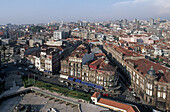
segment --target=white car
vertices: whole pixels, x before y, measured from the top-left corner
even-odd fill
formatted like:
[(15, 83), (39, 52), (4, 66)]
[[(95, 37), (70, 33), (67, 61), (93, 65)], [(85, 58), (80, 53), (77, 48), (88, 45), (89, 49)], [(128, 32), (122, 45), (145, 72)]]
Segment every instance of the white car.
[(29, 65), (29, 68), (33, 68), (33, 65)]
[(63, 81), (65, 80), (60, 80), (61, 83), (65, 82)]
[(49, 108), (47, 112), (58, 112), (57, 109), (53, 108), (50, 108), (50, 110)]
[(136, 96), (136, 93), (131, 94), (134, 96)]
[(52, 78), (49, 76), (47, 76), (47, 78)]
[(21, 67), (17, 68), (20, 70), (23, 68)]

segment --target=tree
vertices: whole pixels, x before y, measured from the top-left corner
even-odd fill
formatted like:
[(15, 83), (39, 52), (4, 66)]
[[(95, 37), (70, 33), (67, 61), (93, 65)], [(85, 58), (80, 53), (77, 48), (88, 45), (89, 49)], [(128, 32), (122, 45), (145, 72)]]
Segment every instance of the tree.
[(165, 60), (161, 58), (160, 57), (159, 62), (163, 62)]

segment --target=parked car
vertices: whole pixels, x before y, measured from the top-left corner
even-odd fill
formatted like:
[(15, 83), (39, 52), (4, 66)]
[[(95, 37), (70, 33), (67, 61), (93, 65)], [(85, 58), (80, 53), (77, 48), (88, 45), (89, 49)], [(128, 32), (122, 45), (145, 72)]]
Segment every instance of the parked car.
[(17, 68), (20, 70), (23, 68), (21, 67)]
[(60, 80), (61, 83), (65, 82), (63, 81), (65, 80)]
[(47, 76), (47, 78), (52, 78), (49, 76)]
[(23, 69), (26, 71), (28, 71), (28, 68)]
[(58, 110), (54, 108), (51, 108), (46, 111), (48, 112), (58, 112)]
[(104, 96), (108, 97), (110, 95), (103, 93), (103, 97)]
[(33, 68), (33, 65), (29, 65), (29, 68)]

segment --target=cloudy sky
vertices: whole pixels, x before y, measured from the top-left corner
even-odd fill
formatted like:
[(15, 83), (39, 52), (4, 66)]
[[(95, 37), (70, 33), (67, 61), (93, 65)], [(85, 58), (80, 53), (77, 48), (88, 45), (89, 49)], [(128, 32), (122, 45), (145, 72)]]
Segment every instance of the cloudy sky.
[(0, 24), (12, 23), (19, 24), (26, 23), (24, 24), (31, 23), (44, 23), (52, 21), (57, 21), (57, 22), (62, 20), (67, 21), (75, 21), (79, 20), (94, 21), (102, 21), (113, 20), (122, 19), (127, 18), (125, 19), (131, 20), (135, 18), (140, 19), (145, 19), (147, 20), (152, 17), (153, 18), (157, 18), (159, 17), (163, 19), (169, 19), (170, 17), (170, 0), (0, 0)]

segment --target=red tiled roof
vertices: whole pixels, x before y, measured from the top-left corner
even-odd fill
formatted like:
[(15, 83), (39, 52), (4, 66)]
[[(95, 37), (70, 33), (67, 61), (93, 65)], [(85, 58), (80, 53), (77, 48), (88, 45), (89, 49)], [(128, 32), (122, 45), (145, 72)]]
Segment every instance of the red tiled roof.
[(144, 77), (146, 75), (148, 71), (151, 67), (152, 65), (157, 74), (159, 74), (159, 70), (162, 70), (164, 72), (164, 76), (161, 76), (160, 80), (158, 81), (163, 82), (170, 82), (170, 74), (169, 76), (170, 72), (166, 72), (170, 70), (169, 68), (162, 66), (160, 64), (152, 62), (148, 60), (144, 59), (140, 59), (136, 60), (125, 60), (135, 64), (135, 69), (136, 69), (141, 73), (143, 73)]
[(78, 47), (71, 53), (71, 57), (78, 56), (78, 58), (82, 57), (84, 54), (88, 52), (88, 50), (84, 47)]
[(124, 48), (120, 46), (112, 46), (114, 47), (116, 51), (121, 52), (125, 57), (128, 56), (138, 57), (139, 56), (144, 56), (135, 52)]
[(101, 62), (103, 62), (103, 59), (99, 59), (94, 61), (89, 65), (90, 68), (97, 69)]
[(100, 98), (98, 102), (99, 103), (100, 103), (110, 106), (114, 107), (125, 110), (128, 112), (140, 112), (136, 109), (133, 109), (136, 107), (125, 104), (113, 101), (102, 98)]
[(3, 35), (3, 32), (0, 32), (0, 35)]
[(97, 57), (107, 56), (103, 53), (99, 53), (95, 54), (96, 58)]
[(98, 98), (98, 97), (100, 94), (100, 92), (96, 92), (91, 96), (97, 98)]
[(129, 42), (129, 44), (137, 44), (137, 42)]

